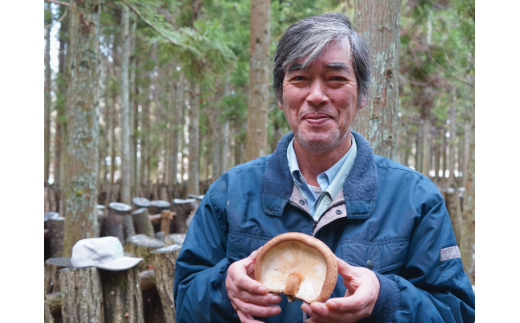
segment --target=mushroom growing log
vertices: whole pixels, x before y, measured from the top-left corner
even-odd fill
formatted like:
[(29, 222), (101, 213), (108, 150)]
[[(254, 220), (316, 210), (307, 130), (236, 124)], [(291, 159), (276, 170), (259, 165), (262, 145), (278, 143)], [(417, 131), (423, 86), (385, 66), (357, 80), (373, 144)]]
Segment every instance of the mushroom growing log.
[(291, 232), (279, 235), (269, 241), (260, 250), (255, 263), (255, 279), (260, 282), (272, 293), (285, 294), (290, 302), (299, 299), (307, 303), (318, 302), (323, 302), (328, 299), (335, 287), (338, 273), (337, 264), (334, 253), (322, 241), (302, 233)]

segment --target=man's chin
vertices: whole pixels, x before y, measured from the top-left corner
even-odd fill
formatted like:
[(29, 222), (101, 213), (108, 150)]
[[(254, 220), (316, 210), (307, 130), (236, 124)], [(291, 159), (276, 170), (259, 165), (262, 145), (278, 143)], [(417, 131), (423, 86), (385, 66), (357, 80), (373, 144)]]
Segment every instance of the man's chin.
[(341, 139), (339, 132), (334, 132), (326, 136), (320, 136), (305, 134), (297, 133), (295, 137), (299, 144), (307, 151), (312, 154), (319, 155), (333, 150), (341, 144), (346, 136), (344, 136)]

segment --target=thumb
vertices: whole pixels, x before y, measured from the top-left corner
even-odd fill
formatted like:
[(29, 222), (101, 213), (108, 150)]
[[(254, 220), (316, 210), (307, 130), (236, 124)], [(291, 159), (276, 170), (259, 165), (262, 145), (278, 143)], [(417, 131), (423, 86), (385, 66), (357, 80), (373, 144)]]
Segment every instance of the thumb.
[(258, 254), (262, 247), (260, 247), (260, 248), (252, 252), (247, 258), (243, 259), (244, 261), (244, 265), (246, 268), (247, 273), (249, 276), (254, 269), (254, 265), (256, 261)]
[(356, 271), (356, 267), (350, 265), (341, 259), (337, 257), (336, 257), (338, 269), (338, 273), (342, 276), (344, 284), (347, 288), (348, 289), (347, 293), (351, 292), (351, 293), (355, 292), (360, 285), (359, 281), (357, 279)]

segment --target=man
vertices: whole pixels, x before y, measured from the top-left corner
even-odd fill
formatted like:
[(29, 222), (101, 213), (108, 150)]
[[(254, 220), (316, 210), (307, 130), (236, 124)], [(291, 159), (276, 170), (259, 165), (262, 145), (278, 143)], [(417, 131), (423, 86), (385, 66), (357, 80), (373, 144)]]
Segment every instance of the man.
[[(289, 27), (279, 42), (275, 58), (273, 86), (277, 94), (278, 105), (283, 110), (292, 132), (282, 139), (274, 153), (231, 169), (213, 184), (205, 196), (192, 222), (177, 262), (174, 289), (178, 322), (306, 322), (410, 322), (474, 322), (474, 293), (463, 269), (448, 213), (438, 189), (424, 176), (389, 159), (374, 155), (367, 141), (360, 135), (351, 131), (351, 126), (368, 96), (371, 76), (368, 53), (362, 40), (351, 28), (348, 18), (341, 14), (333, 13), (306, 18)], [(314, 236), (327, 244), (337, 257), (339, 275), (335, 291), (325, 303), (306, 304), (299, 301), (288, 303), (286, 297), (270, 294), (263, 285), (253, 279), (254, 265), (258, 249), (274, 236), (286, 232), (302, 232)]]

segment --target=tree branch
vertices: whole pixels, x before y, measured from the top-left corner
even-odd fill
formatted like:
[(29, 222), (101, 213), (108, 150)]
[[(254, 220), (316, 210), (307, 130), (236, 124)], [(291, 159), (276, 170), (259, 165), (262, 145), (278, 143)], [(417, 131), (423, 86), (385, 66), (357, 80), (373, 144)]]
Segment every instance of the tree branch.
[(44, 29), (46, 29), (50, 27), (56, 22), (61, 22), (67, 14), (67, 10), (65, 10), (64, 14), (57, 20), (52, 21), (51, 23), (46, 26), (44, 26)]
[(449, 76), (465, 84), (470, 87), (473, 87), (473, 85), (469, 83), (457, 76), (451, 73), (447, 70), (440, 64), (434, 59), (430, 52), (429, 47), (426, 51), (427, 54), (431, 60)]
[(176, 46), (180, 46), (181, 48), (181, 45), (174, 41), (169, 37), (156, 28), (155, 26), (144, 17), (142, 16), (138, 10), (126, 1), (123, 2), (132, 10), (132, 11), (136, 13), (138, 17), (142, 19), (146, 24), (161, 36), (165, 39), (172, 44)]
[(70, 4), (68, 3), (55, 0), (43, 0), (46, 2), (59, 4), (65, 6), (69, 6)]

